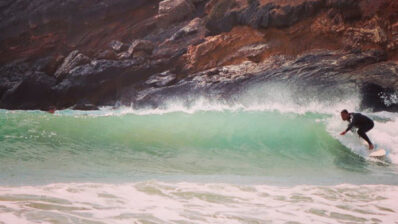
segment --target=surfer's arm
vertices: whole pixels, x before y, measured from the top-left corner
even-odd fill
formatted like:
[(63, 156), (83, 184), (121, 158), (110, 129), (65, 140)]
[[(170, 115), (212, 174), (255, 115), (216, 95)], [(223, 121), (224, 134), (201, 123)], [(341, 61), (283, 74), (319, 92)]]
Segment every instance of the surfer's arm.
[(353, 122), (350, 122), (347, 128), (344, 132), (346, 133), (352, 129), (354, 125)]
[(353, 125), (352, 121), (348, 126), (346, 130), (340, 133), (340, 135), (345, 135), (348, 131), (352, 129)]
[(353, 115), (351, 121), (348, 126), (346, 130), (345, 129), (344, 134), (351, 130), (359, 121), (358, 122), (357, 116)]
[(341, 133), (339, 134), (344, 135), (353, 128), (356, 121), (355, 116), (349, 124), (345, 131), (344, 131)]

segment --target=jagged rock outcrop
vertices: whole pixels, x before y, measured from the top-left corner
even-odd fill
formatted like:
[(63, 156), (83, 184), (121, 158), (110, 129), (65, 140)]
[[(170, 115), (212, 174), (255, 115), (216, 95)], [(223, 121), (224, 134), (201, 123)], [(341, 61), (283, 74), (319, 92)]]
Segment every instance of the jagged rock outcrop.
[(90, 62), (90, 58), (81, 53), (77, 50), (76, 50), (74, 51), (73, 51), (67, 56), (62, 64), (55, 73), (54, 76), (58, 79), (63, 79), (67, 74), (71, 72), (71, 70), (78, 66), (83, 65), (81, 64), (86, 64)]
[(150, 77), (149, 78), (145, 83), (145, 84), (157, 87), (163, 87), (169, 84), (175, 80), (177, 76), (169, 71), (166, 71), (158, 74), (156, 74)]
[[(393, 110), (395, 101), (384, 100), (398, 89), (397, 75), (398, 45), (398, 2), (393, 0), (177, 0), (111, 0), (64, 1), (56, 0), (8, 1), (0, 2), (0, 108), (23, 109), (45, 108), (50, 106), (84, 108), (95, 108), (102, 105), (113, 105), (117, 102), (144, 104), (146, 100), (167, 98), (167, 94), (185, 94), (191, 91), (215, 91), (232, 93), (242, 85), (248, 85), (252, 82), (265, 82), (272, 79), (288, 82), (326, 83), (344, 86), (350, 84), (357, 86), (363, 95), (378, 92), (368, 97), (374, 103), (378, 97), (380, 105), (373, 104), (375, 108)], [(382, 107), (384, 102), (394, 102), (388, 106)]]

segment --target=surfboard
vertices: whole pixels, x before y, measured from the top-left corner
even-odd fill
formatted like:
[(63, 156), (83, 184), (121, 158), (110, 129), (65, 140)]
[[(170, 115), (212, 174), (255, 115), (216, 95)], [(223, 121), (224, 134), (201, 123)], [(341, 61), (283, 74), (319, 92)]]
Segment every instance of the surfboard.
[(372, 150), (372, 151), (369, 155), (370, 157), (381, 158), (385, 157), (386, 155), (386, 150), (382, 149), (375, 149), (377, 150)]
[[(377, 148), (379, 147), (375, 144), (374, 143), (374, 148), (373, 150), (369, 150), (369, 152), (368, 156), (373, 158), (380, 159), (384, 159), (387, 153), (385, 149)], [(366, 141), (362, 139), (361, 138), (361, 142), (364, 146), (368, 147), (368, 145)]]

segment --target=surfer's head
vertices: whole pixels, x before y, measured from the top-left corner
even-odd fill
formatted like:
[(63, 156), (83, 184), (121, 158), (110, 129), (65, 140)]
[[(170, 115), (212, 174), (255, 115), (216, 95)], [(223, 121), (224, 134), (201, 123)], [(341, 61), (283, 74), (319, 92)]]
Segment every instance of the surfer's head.
[(341, 111), (341, 116), (342, 120), (346, 121), (350, 119), (350, 115), (348, 111), (345, 109)]

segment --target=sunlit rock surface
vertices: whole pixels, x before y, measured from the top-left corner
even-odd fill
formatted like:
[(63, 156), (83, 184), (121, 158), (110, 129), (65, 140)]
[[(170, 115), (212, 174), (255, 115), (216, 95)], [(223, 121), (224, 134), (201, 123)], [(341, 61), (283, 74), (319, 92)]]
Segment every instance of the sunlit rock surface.
[(206, 95), (216, 91), (215, 96), (223, 98), (251, 83), (278, 80), (286, 82), (317, 86), (333, 86), (337, 88), (356, 88), (364, 95), (363, 106), (378, 110), (397, 111), (396, 101), (388, 101), (388, 96), (398, 90), (398, 2), (393, 0), (298, 0), (146, 0), (55, 1), (39, 0), (27, 1), (1, 1), (0, 9), (0, 107), (12, 109), (45, 109), (52, 106), (59, 108), (93, 108), (97, 106), (134, 103), (138, 105), (150, 104), (155, 106), (169, 96), (198, 91)]

